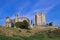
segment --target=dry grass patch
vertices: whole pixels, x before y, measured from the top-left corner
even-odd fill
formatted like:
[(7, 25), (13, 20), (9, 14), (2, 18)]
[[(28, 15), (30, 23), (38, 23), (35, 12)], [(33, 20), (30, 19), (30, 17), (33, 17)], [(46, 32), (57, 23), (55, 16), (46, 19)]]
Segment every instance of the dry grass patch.
[(0, 27), (0, 34), (8, 36), (12, 36), (16, 35), (23, 36), (28, 36), (26, 37), (33, 35), (37, 33), (41, 33), (45, 31), (50, 30), (48, 29), (44, 28), (46, 29), (37, 28), (33, 28), (29, 30), (25, 29), (15, 28), (10, 28), (4, 27)]

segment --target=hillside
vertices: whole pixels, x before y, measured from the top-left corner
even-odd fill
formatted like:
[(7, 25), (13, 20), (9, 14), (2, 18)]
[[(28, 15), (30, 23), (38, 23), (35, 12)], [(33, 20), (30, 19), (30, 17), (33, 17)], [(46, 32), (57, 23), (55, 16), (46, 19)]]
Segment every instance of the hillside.
[[(0, 34), (2, 35), (11, 36), (15, 35), (24, 36), (30, 36), (39, 32), (43, 31), (43, 29), (38, 28), (28, 29), (29, 30), (25, 29), (15, 28), (13, 28), (1, 27), (0, 28)], [(49, 29), (44, 29), (44, 30), (48, 30)]]
[(45, 29), (35, 28), (27, 30), (26, 29), (14, 28), (1, 27), (0, 28), (0, 40), (60, 40), (60, 29)]

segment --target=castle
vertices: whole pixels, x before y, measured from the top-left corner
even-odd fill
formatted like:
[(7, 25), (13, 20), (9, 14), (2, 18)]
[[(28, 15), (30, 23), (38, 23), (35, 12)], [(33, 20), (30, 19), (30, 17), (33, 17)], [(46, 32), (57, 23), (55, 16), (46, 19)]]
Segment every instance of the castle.
[[(6, 25), (4, 26), (11, 27), (11, 23), (22, 22), (25, 20), (30, 23), (30, 20), (26, 17), (20, 17), (18, 16), (20, 15), (16, 14), (14, 19), (10, 19), (9, 17), (6, 17), (5, 24)], [(39, 13), (37, 12), (34, 17), (35, 22), (34, 23), (35, 27), (36, 26), (46, 25), (45, 16), (45, 14), (43, 12)]]
[(38, 26), (42, 25), (46, 25), (46, 22), (45, 15), (42, 11), (41, 13), (37, 12), (35, 15), (35, 25), (40, 25)]
[(6, 17), (5, 24), (6, 27), (11, 27), (11, 23), (15, 23), (14, 24), (17, 22), (23, 22), (25, 19), (28, 23), (29, 21), (29, 19), (25, 17), (20, 17), (18, 16), (20, 15), (16, 14), (14, 19), (10, 19), (9, 17)]

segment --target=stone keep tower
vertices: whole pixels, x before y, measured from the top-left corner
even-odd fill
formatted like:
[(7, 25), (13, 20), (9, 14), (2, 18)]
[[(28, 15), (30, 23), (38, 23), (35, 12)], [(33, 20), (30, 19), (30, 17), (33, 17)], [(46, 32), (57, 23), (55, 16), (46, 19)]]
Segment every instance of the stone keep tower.
[(45, 15), (42, 11), (41, 13), (36, 13), (35, 16), (35, 25), (37, 26), (41, 25), (45, 25)]

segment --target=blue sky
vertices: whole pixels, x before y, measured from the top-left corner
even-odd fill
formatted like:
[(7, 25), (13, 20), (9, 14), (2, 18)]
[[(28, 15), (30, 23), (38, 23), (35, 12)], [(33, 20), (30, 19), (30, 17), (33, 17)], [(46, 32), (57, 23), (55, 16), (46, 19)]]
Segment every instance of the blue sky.
[(46, 23), (48, 23), (52, 21), (54, 24), (55, 25), (56, 25), (60, 26), (60, 0), (0, 0), (0, 25), (4, 25), (5, 20), (6, 16), (8, 16), (13, 19), (15, 14), (17, 13), (21, 16), (27, 17), (31, 20), (34, 20), (34, 16), (35, 12), (44, 12), (46, 15)]

